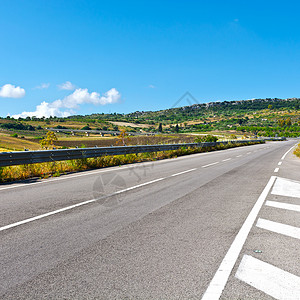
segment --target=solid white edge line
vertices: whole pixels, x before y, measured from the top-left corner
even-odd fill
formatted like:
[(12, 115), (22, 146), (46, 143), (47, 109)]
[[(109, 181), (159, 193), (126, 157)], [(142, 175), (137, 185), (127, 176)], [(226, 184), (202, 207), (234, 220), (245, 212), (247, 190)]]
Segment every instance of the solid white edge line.
[(277, 176), (271, 176), (271, 177), (252, 209), (238, 233), (224, 258), (215, 274), (201, 300), (215, 300), (219, 299), (226, 284), (242, 248), (252, 227), (259, 212)]
[(219, 163), (220, 162), (215, 162), (213, 163), (212, 163), (202, 166), (202, 168), (205, 168)]
[(300, 228), (284, 224), (267, 220), (265, 219), (259, 218), (256, 225), (258, 227), (267, 230), (284, 235), (295, 238), (300, 239)]
[(265, 205), (276, 208), (284, 209), (293, 211), (300, 212), (300, 205), (296, 205), (287, 203), (272, 201), (266, 201)]
[[(87, 204), (94, 202), (95, 202), (99, 199), (92, 199), (90, 200), (78, 203), (77, 204), (66, 207), (53, 211), (37, 216), (20, 221), (1, 227), (0, 226), (0, 231), (2, 231), (11, 228), (28, 223), (37, 220), (65, 211), (81, 206)], [(160, 181), (166, 178), (159, 178), (155, 180), (154, 180), (144, 183), (131, 187), (118, 191), (110, 195), (107, 197), (111, 196), (125, 192), (143, 186)]]
[(191, 169), (177, 173), (171, 175), (171, 177), (177, 176), (183, 174), (196, 170), (198, 168), (194, 168), (192, 169)]
[(276, 299), (300, 299), (300, 277), (283, 270), (279, 268), (248, 255), (244, 255), (237, 271), (235, 277), (242, 281), (259, 290), (271, 296)]
[(281, 160), (284, 160), (286, 156), (298, 143), (296, 144), (289, 149), (282, 157)]
[(276, 174), (279, 170), (278, 166), (277, 169), (276, 167), (274, 171)]

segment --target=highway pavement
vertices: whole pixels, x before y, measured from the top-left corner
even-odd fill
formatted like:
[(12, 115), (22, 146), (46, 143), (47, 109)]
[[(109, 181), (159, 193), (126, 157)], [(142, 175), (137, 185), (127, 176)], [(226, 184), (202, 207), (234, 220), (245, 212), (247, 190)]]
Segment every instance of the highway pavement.
[(72, 174), (50, 179), (0, 185), (0, 299), (300, 299), (299, 235), (300, 227), (300, 160), (291, 153), (297, 140), (289, 140), (192, 155), (171, 159), (96, 170)]

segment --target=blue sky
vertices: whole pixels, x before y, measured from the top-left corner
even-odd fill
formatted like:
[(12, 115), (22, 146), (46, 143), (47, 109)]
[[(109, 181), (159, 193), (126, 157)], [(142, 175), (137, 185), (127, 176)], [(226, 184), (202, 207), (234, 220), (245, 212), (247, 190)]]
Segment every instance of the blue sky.
[[(17, 115), (25, 116), (55, 114), (60, 115), (115, 112), (126, 113), (139, 110), (157, 110), (171, 107), (187, 90), (200, 102), (276, 97), (281, 98), (300, 97), (299, 81), (300, 69), (300, 30), (298, 14), (300, 7), (299, 1), (200, 1), (187, 0), (183, 1), (132, 1), (48, 0), (0, 0), (0, 26), (1, 30), (0, 49), (0, 116)], [(182, 105), (189, 104), (183, 99)]]

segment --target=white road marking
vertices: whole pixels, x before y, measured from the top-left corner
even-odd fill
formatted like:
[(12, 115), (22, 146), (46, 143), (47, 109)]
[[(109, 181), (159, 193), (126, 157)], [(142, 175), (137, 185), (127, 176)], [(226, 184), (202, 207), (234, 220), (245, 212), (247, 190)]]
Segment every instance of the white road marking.
[(271, 194), (283, 196), (293, 197), (300, 198), (300, 182), (288, 179), (278, 177), (276, 180), (276, 181), (271, 192)]
[(271, 176), (271, 177), (258, 199), (244, 223), (238, 233), (228, 251), (215, 274), (206, 291), (202, 299), (203, 300), (215, 300), (219, 299), (226, 284), (228, 280), (230, 274), (235, 264), (241, 250), (243, 246), (259, 212), (277, 176)]
[(239, 156), (235, 156), (238, 157), (242, 157), (244, 155), (237, 155)]
[(282, 161), (278, 162), (279, 167), (281, 164), (282, 166)]
[(299, 239), (300, 239), (300, 228), (288, 225), (259, 218), (257, 222), (256, 226), (263, 229), (278, 233), (284, 235)]
[[(86, 201), (82, 202), (63, 208), (53, 211), (40, 215), (10, 224), (2, 227), (0, 227), (0, 231), (2, 231), (11, 228), (28, 223), (37, 220), (56, 214), (84, 205), (95, 202), (100, 199), (104, 199), (103, 198), (103, 197), (97, 199), (93, 199)], [(154, 183), (162, 180), (166, 178), (160, 178), (144, 183), (131, 187), (118, 191), (109, 195), (107, 195), (107, 197), (122, 193), (131, 190), (153, 183)]]
[(202, 166), (202, 168), (205, 168), (219, 163), (220, 162), (216, 162)]
[(189, 172), (196, 170), (198, 169), (196, 168), (192, 168), (194, 169), (190, 169), (182, 172), (176, 173), (170, 176), (172, 177), (176, 176)]
[(294, 211), (300, 212), (300, 205), (296, 205), (285, 203), (273, 201), (266, 201), (266, 204), (265, 205), (272, 207), (284, 209)]
[[(286, 156), (295, 146), (295, 145), (293, 146), (282, 156), (281, 160), (284, 160)], [(296, 145), (297, 145), (297, 144), (296, 143)]]
[(227, 158), (227, 159), (222, 160), (223, 162), (231, 160), (231, 158)]
[(279, 170), (278, 166), (277, 169), (276, 167), (274, 171), (276, 174)]
[(236, 274), (235, 277), (257, 289), (267, 294), (276, 299), (296, 299), (300, 299), (300, 277), (278, 268), (272, 265), (257, 259), (248, 255), (244, 255)]
[(160, 178), (144, 183), (131, 187), (118, 191), (110, 195), (110, 196), (113, 195), (125, 192), (131, 190), (147, 185), (160, 181), (166, 179), (164, 178)]
[(83, 205), (91, 203), (96, 201), (96, 199), (91, 199), (93, 200), (90, 200), (83, 202), (70, 206), (57, 210), (50, 212), (37, 216), (30, 218), (14, 223), (1, 227), (0, 230), (1, 231), (11, 228), (28, 223), (33, 221), (47, 217), (58, 213), (72, 209)]
[(253, 152), (248, 152), (245, 154), (251, 154)]

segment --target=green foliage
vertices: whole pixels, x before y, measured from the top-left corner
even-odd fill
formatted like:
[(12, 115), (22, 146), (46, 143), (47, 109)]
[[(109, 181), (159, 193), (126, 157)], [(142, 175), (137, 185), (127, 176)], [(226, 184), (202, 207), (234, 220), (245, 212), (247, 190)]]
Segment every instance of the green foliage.
[(16, 133), (12, 134), (9, 136), (13, 137), (17, 138), (18, 136), (18, 134)]
[(218, 137), (211, 135), (203, 135), (205, 136), (200, 136), (196, 138), (195, 137), (195, 141), (196, 143), (211, 142), (216, 142), (218, 139)]
[(0, 127), (4, 129), (17, 130), (21, 130), (34, 131), (35, 129), (36, 128), (31, 125), (24, 124), (22, 123), (17, 122), (13, 123), (4, 123), (0, 125)]

